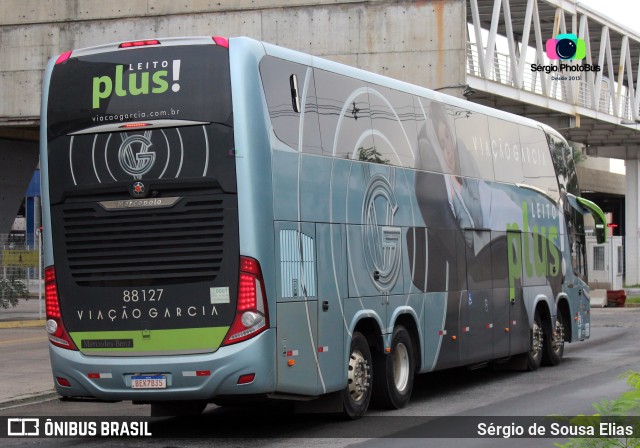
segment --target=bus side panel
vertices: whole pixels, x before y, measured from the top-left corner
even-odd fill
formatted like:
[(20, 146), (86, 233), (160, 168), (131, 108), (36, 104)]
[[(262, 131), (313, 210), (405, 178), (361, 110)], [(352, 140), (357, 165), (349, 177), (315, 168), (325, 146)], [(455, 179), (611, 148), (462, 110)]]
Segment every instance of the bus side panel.
[(329, 392), (339, 390), (345, 386), (347, 378), (346, 358), (344, 351), (344, 341), (348, 330), (343, 308), (343, 301), (347, 296), (347, 286), (346, 237), (345, 226), (340, 224), (327, 224), (317, 223), (316, 227), (317, 245), (318, 297), (318, 356), (325, 389)]
[(314, 347), (317, 334), (317, 301), (313, 300), (304, 301), (284, 303), (277, 303), (278, 325), (277, 381), (276, 391), (280, 392), (307, 395), (318, 395), (319, 368)]
[(440, 333), (445, 327), (447, 312), (447, 293), (443, 292), (439, 293), (428, 293), (424, 294), (424, 314), (423, 323), (424, 327), (422, 332), (424, 341), (423, 348), (423, 364), (421, 372), (428, 372), (435, 369), (439, 358), (443, 340), (446, 336)]
[(427, 331), (435, 332), (442, 336), (439, 353), (435, 369), (438, 370), (458, 366), (462, 364), (460, 338), (461, 305), (467, 300), (467, 291), (449, 291), (446, 295), (447, 306), (446, 309), (446, 317), (443, 326), (427, 329)]
[[(40, 165), (42, 204), (43, 242), (44, 268), (54, 264), (51, 224), (51, 217), (49, 188), (48, 151), (48, 142), (46, 138), (40, 138)], [(50, 83), (53, 69), (55, 65), (55, 58), (52, 58), (48, 64), (43, 79), (41, 112), (40, 135), (47, 136), (47, 113)]]
[[(260, 262), (271, 314), (276, 311), (275, 300), (276, 295), (275, 276), (273, 225), (273, 203), (272, 164), (269, 137), (268, 109), (265, 101), (258, 68), (259, 61), (264, 55), (264, 48), (259, 42), (246, 38), (235, 38), (230, 40), (230, 60), (233, 108), (234, 112), (234, 133), (238, 198), (240, 254), (255, 258)], [(270, 315), (272, 326), (276, 320), (274, 315)]]

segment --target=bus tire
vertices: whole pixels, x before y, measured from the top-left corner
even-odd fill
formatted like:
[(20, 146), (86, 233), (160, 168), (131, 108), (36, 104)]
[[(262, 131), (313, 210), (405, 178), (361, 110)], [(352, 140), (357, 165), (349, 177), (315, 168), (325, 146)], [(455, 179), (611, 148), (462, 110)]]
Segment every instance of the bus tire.
[(372, 391), (372, 370), (371, 372), (372, 361), (371, 352), (367, 341), (363, 334), (356, 331), (352, 337), (347, 368), (347, 385), (342, 393), (343, 411), (343, 416), (349, 419), (354, 420), (362, 417), (366, 413), (371, 399)]
[(531, 348), (527, 355), (527, 371), (535, 371), (540, 367), (542, 360), (544, 349), (544, 340), (545, 340), (542, 321), (539, 310), (536, 310), (531, 331)]
[(390, 354), (376, 353), (373, 363), (374, 372), (373, 393), (373, 399), (376, 406), (387, 409), (397, 409), (405, 407), (411, 398), (415, 369), (415, 362), (413, 354), (413, 343), (410, 335), (404, 326), (398, 325), (394, 330), (391, 342), (391, 350)]
[(551, 332), (551, 322), (548, 326), (549, 330), (545, 336), (542, 364), (548, 366), (555, 366), (559, 364), (563, 356), (564, 348), (564, 337), (565, 333), (564, 324), (564, 320), (561, 312), (558, 312), (556, 318), (556, 324), (555, 329)]

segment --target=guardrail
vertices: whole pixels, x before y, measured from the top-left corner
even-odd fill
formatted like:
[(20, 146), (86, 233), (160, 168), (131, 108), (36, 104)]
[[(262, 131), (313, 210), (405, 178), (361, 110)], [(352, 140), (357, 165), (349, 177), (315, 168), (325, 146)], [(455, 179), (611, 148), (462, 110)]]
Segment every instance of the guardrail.
[[(588, 79), (586, 72), (580, 72), (582, 80), (558, 80), (558, 73), (534, 72), (528, 69), (524, 70), (520, 87), (512, 74), (517, 71), (517, 67), (512, 68), (511, 58), (505, 53), (495, 52), (492, 63), (486, 68), (485, 79), (571, 104), (580, 106), (606, 113), (624, 120), (633, 120), (633, 100), (626, 87), (623, 85), (619, 103), (614, 110), (613, 98), (615, 85), (606, 77), (602, 77), (600, 92), (596, 107), (594, 107), (593, 100), (595, 87)], [(467, 53), (466, 68), (467, 74), (478, 77), (483, 78), (480, 69), (478, 48), (476, 43), (467, 42)], [(544, 76), (547, 88), (547, 95), (544, 94), (543, 83)]]

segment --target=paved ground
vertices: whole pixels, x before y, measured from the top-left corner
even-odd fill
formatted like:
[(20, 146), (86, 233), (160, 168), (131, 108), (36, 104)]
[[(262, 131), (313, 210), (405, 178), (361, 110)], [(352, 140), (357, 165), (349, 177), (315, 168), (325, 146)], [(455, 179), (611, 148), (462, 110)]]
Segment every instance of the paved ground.
[[(16, 307), (7, 309), (0, 309), (0, 357), (3, 361), (0, 365), (0, 403), (5, 405), (53, 393), (52, 379), (49, 364), (48, 345), (46, 332), (44, 328), (44, 298), (41, 305), (37, 296), (26, 300), (20, 300)], [(607, 321), (616, 313), (632, 312), (637, 315), (640, 310), (629, 308), (615, 308), (593, 309), (596, 320), (598, 315), (607, 316)]]
[(0, 329), (21, 327), (36, 326), (44, 327), (45, 311), (45, 305), (44, 296), (41, 302), (36, 295), (28, 299), (20, 299), (17, 306), (4, 309), (0, 309)]
[[(353, 422), (341, 422), (328, 416), (298, 416), (274, 406), (217, 407), (211, 403), (200, 419), (159, 419), (151, 428), (155, 436), (166, 437), (162, 439), (75, 439), (3, 439), (3, 446), (31, 448), (36, 445), (65, 448), (72, 446), (90, 446), (97, 448), (117, 446), (148, 447), (256, 447), (298, 447), (302, 445), (308, 448), (343, 447), (413, 447), (436, 446), (444, 448), (480, 448), (513, 447), (525, 448), (552, 447), (554, 442), (568, 442), (561, 439), (425, 439), (434, 427), (459, 424), (459, 418), (473, 417), (489, 423), (497, 416), (533, 416), (594, 414), (592, 403), (614, 398), (629, 388), (619, 376), (628, 369), (640, 371), (640, 353), (637, 342), (640, 338), (640, 308), (606, 308), (592, 310), (592, 336), (590, 340), (568, 345), (562, 363), (556, 367), (543, 367), (535, 372), (497, 372), (487, 369), (471, 371), (456, 369), (418, 376), (410, 404), (399, 411), (370, 410), (369, 418)], [(0, 329), (0, 355), (9, 361), (0, 371), (0, 389), (12, 389), (16, 393), (30, 385), (42, 385), (45, 393), (50, 383), (46, 340), (40, 328)], [(0, 403), (0, 416), (83, 416), (102, 422), (106, 416), (149, 416), (149, 406), (135, 406), (128, 402), (110, 403), (87, 401), (67, 401), (41, 398), (27, 403)]]
[(3, 406), (34, 398), (48, 395), (53, 393), (53, 385), (49, 363), (48, 346), (48, 341), (44, 325), (45, 308), (43, 300), (41, 305), (37, 296), (26, 300), (21, 299), (16, 307), (5, 309), (0, 309), (0, 360), (0, 402)]

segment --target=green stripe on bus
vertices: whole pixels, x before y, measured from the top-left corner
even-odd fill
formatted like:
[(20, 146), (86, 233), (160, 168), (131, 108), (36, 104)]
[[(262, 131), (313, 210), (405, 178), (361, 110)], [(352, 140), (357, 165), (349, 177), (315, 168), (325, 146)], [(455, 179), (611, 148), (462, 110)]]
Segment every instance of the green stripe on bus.
[[(84, 332), (71, 332), (70, 335), (74, 342), (82, 352), (90, 353), (99, 352), (149, 352), (195, 350), (215, 350), (219, 347), (230, 327), (209, 327), (207, 328), (169, 329), (161, 330), (152, 330), (148, 332), (146, 338), (142, 330), (112, 331)], [(83, 341), (95, 346), (91, 348), (83, 348)], [(129, 345), (132, 341), (132, 347), (117, 347), (117, 345)]]

